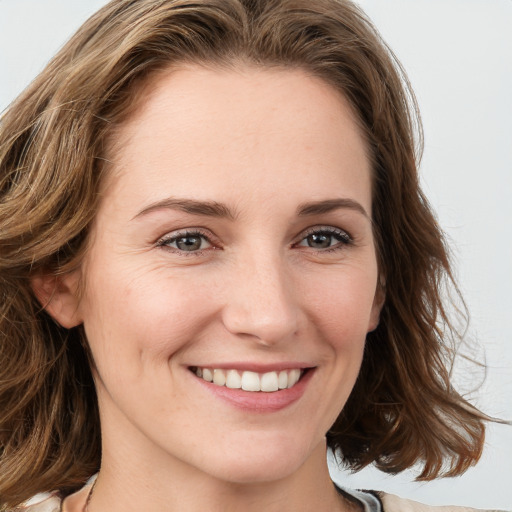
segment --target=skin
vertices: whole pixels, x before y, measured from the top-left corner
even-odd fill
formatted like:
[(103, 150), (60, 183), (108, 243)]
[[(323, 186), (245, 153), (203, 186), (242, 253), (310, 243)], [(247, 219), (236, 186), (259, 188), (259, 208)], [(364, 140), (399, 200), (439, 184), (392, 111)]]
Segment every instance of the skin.
[[(89, 511), (148, 510), (226, 511), (349, 510), (351, 506), (336, 494), (327, 471), (325, 435), (349, 396), (360, 368), (366, 334), (377, 326), (382, 302), (371, 222), (371, 191), (370, 168), (365, 145), (352, 112), (344, 98), (330, 86), (300, 70), (270, 69), (240, 66), (235, 72), (189, 65), (162, 73), (145, 86), (144, 101), (114, 135), (109, 156), (113, 168), (102, 190), (102, 199), (91, 234), (90, 248), (80, 269), (62, 279), (47, 308), (63, 326), (84, 325), (96, 366), (94, 370), (101, 417), (103, 448), (102, 466)], [(302, 396), (289, 406), (274, 412), (243, 410), (206, 391), (189, 366), (210, 366), (238, 362), (261, 364), (300, 362), (314, 369)], [(170, 199), (220, 203), (231, 215), (220, 216), (154, 204)], [(189, 252), (180, 250), (175, 239), (186, 231), (199, 232), (200, 249)], [(338, 199), (351, 200), (326, 211), (297, 212), (304, 204)], [(321, 234), (329, 247), (311, 246), (311, 233)], [(66, 502), (70, 511), (83, 508), (84, 497)], [(44, 296), (44, 279), (34, 284), (37, 293)], [(77, 281), (85, 283), (80, 300), (77, 293)]]

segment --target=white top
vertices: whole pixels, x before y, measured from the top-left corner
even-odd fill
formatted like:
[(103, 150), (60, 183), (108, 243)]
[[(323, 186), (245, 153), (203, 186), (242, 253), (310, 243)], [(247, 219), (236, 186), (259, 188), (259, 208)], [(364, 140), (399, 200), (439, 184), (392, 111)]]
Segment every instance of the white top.
[[(340, 492), (352, 497), (356, 499), (362, 506), (365, 512), (477, 512), (477, 509), (465, 507), (449, 506), (430, 506), (381, 492), (356, 490), (345, 488), (339, 488)], [(66, 512), (62, 507), (62, 500), (58, 493), (40, 493), (20, 506), (9, 512)], [(485, 512), (506, 512), (508, 511), (489, 510)], [(89, 482), (86, 487), (92, 485)]]

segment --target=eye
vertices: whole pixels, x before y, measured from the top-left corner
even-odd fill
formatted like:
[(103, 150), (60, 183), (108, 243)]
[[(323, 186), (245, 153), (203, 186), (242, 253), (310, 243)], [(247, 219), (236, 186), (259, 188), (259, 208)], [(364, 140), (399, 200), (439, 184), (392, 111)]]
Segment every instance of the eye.
[(168, 248), (175, 251), (191, 253), (201, 251), (206, 249), (213, 248), (212, 244), (206, 235), (198, 231), (184, 231), (186, 232), (172, 233), (165, 236), (157, 242), (157, 246)]
[(337, 228), (331, 227), (322, 227), (320, 228), (313, 228), (307, 232), (297, 245), (301, 247), (307, 247), (319, 250), (340, 249), (352, 243), (352, 239), (348, 233)]

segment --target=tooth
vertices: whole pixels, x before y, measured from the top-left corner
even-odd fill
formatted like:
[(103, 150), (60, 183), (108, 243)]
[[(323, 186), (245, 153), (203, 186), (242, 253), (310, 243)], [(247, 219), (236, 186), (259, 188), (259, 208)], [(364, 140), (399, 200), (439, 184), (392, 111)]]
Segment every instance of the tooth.
[(234, 389), (240, 389), (242, 385), (242, 380), (237, 370), (228, 370), (226, 378), (226, 387)]
[(248, 391), (260, 391), (261, 388), (260, 383), (260, 379), (257, 373), (249, 371), (244, 371), (242, 375), (241, 382), (241, 386), (243, 390)]
[(226, 382), (226, 376), (225, 372), (221, 369), (214, 369), (213, 380), (214, 384), (221, 386), (224, 386)]
[(300, 370), (298, 369), (294, 369), (289, 372), (288, 383), (288, 388), (290, 388), (295, 385), (298, 381), (300, 377)]
[(261, 375), (261, 391), (268, 392), (273, 392), (279, 390), (278, 380), (278, 376), (276, 372), (269, 372)]
[(278, 372), (269, 372), (262, 374), (250, 371), (244, 371), (241, 376), (239, 371), (233, 369), (227, 370), (196, 367), (195, 372), (197, 376), (208, 382), (212, 382), (219, 386), (225, 386), (232, 389), (242, 389), (246, 391), (257, 392), (257, 391), (272, 392), (293, 387), (299, 380), (303, 371), (299, 369), (285, 370)]

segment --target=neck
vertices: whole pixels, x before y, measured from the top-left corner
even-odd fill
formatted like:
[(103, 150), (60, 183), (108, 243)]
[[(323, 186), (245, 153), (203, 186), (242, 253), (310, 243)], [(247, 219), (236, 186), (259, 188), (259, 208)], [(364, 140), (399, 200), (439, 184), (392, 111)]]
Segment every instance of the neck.
[[(87, 512), (139, 512), (145, 510), (156, 512), (182, 511), (193, 512), (227, 512), (243, 510), (247, 512), (296, 512), (300, 510), (314, 510), (318, 512), (350, 511), (351, 507), (339, 495), (331, 481), (328, 470), (325, 439), (321, 438), (314, 447), (299, 441), (305, 436), (298, 430), (282, 437), (278, 445), (270, 429), (249, 428), (243, 433), (230, 433), (233, 442), (228, 443), (223, 439), (203, 457), (202, 451), (192, 445), (188, 451), (178, 444), (178, 439), (164, 439), (174, 450), (165, 449), (163, 443), (155, 443), (152, 437), (141, 431), (115, 407), (103, 408), (102, 420), (102, 461), (100, 471)], [(82, 512), (86, 501), (86, 491), (77, 502), (78, 506), (64, 508), (69, 512)], [(272, 442), (268, 449), (265, 443), (268, 435)], [(71, 506), (72, 500), (66, 500)]]
[[(243, 510), (247, 512), (295, 512), (299, 510), (314, 510), (318, 512), (351, 511), (352, 507), (336, 491), (329, 476), (325, 454), (325, 446), (319, 445), (313, 452), (310, 457), (298, 470), (283, 478), (274, 481), (251, 483), (237, 483), (220, 480), (178, 462), (168, 471), (153, 467), (149, 468), (142, 463), (133, 468), (133, 458), (130, 464), (115, 464), (105, 460), (102, 466), (89, 507), (89, 512), (108, 512), (138, 512), (142, 510), (151, 510), (155, 512), (186, 510), (190, 512), (197, 512), (207, 510), (211, 512), (227, 512)], [(84, 493), (81, 500), (82, 508), (86, 497)]]

